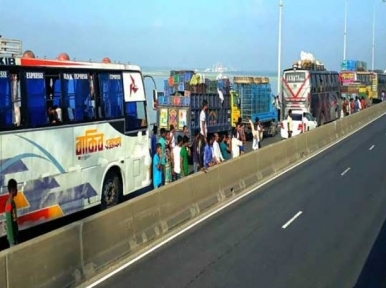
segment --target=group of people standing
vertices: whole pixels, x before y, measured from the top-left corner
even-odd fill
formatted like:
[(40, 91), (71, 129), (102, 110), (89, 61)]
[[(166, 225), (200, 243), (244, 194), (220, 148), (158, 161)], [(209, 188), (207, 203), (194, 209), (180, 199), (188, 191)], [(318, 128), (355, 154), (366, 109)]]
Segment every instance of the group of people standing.
[[(200, 128), (195, 131), (192, 141), (190, 143), (189, 132), (186, 126), (183, 127), (182, 135), (178, 135), (176, 140), (176, 135), (174, 126), (170, 124), (170, 129), (161, 128), (158, 139), (158, 128), (154, 125), (151, 141), (151, 150), (153, 162), (153, 185), (155, 189), (180, 179), (189, 175), (189, 157), (192, 157), (193, 169), (193, 173), (200, 171), (204, 171), (208, 168), (219, 164), (232, 158), (237, 157), (245, 153), (244, 147), (246, 140), (244, 126), (240, 117), (236, 126), (233, 130), (231, 135), (214, 133), (213, 135), (208, 135), (206, 115), (208, 108), (208, 103), (205, 99), (202, 104), (202, 109), (200, 113), (199, 124)], [(260, 148), (260, 136), (263, 128), (257, 117), (254, 123), (248, 119), (251, 126), (253, 138), (252, 150), (256, 150)]]
[(360, 97), (356, 96), (354, 101), (354, 98), (350, 98), (350, 100), (349, 100), (346, 98), (342, 98), (342, 105), (343, 115), (346, 116), (360, 111), (366, 108), (367, 106), (366, 100), (365, 97), (358, 98)]
[(160, 136), (157, 140), (157, 134), (158, 130), (157, 126), (154, 126), (151, 141), (151, 150), (153, 162), (153, 184), (154, 188), (158, 188), (188, 175), (189, 173), (189, 168), (188, 159), (190, 155), (188, 131), (185, 125), (183, 131), (183, 136), (179, 135), (175, 140), (175, 129), (172, 124), (169, 131), (162, 127), (160, 130)]

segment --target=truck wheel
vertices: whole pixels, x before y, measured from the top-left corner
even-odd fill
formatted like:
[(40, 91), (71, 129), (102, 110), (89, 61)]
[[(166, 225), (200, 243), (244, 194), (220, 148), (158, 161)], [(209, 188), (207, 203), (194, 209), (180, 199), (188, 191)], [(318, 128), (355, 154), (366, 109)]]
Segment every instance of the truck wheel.
[(110, 169), (106, 175), (103, 184), (101, 199), (101, 209), (104, 210), (112, 207), (118, 204), (119, 204), (123, 194), (123, 188), (122, 183), (118, 169)]

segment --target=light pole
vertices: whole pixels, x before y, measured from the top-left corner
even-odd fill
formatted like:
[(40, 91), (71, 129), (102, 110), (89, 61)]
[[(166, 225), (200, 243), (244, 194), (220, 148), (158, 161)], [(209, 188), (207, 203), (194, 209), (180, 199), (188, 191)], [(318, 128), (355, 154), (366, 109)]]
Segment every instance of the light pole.
[[(375, 54), (375, 27), (376, 9), (376, 0), (374, 0), (373, 11), (373, 16), (372, 39), (372, 70), (374, 70)], [(385, 4), (386, 0), (382, 0), (383, 4), (384, 2)]]
[(376, 3), (374, 0), (373, 11), (373, 15), (372, 38), (372, 69), (370, 70), (374, 70), (375, 53), (375, 23), (376, 7)]
[(347, 12), (348, 4), (348, 0), (345, 0), (345, 4), (344, 27), (344, 46), (343, 50), (344, 48), (343, 55), (343, 60), (348, 60), (346, 59), (347, 45)]
[(281, 100), (281, 51), (282, 33), (282, 14), (283, 4), (283, 0), (279, 0), (279, 19), (278, 38), (278, 61), (277, 80), (277, 91), (279, 98), (280, 102)]

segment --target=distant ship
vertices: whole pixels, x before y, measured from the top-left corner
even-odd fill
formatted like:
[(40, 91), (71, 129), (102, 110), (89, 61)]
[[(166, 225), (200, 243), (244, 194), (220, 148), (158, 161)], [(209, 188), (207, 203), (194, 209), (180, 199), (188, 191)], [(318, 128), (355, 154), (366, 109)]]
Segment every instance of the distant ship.
[(203, 71), (206, 73), (221, 73), (232, 72), (236, 71), (235, 69), (231, 68), (224, 67), (221, 63), (214, 64), (212, 68), (207, 68)]

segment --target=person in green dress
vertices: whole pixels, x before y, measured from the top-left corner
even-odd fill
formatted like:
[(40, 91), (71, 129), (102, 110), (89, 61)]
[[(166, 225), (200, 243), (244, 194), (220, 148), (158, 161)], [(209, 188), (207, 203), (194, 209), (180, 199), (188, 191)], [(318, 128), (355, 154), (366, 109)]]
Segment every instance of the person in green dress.
[(189, 143), (189, 138), (186, 136), (184, 136), (183, 139), (182, 146), (180, 154), (181, 158), (181, 177), (185, 177), (189, 175), (188, 155)]
[(10, 247), (11, 247), (18, 244), (18, 231), (19, 231), (18, 227), (17, 208), (14, 199), (17, 195), (18, 191), (17, 190), (17, 183), (15, 179), (10, 179), (8, 182), (8, 187), (9, 197), (6, 203), (5, 210), (6, 221), (7, 237)]

